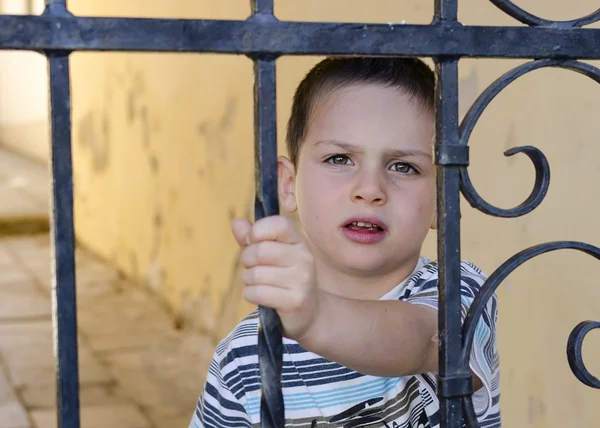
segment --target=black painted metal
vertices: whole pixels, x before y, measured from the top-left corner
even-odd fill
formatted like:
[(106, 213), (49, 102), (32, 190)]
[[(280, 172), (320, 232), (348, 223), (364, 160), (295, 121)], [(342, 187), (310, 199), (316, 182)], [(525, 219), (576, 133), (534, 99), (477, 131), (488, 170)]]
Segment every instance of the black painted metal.
[(600, 379), (597, 378), (590, 373), (585, 366), (582, 355), (582, 345), (585, 337), (592, 329), (600, 329), (600, 322), (588, 321), (584, 321), (577, 325), (570, 335), (568, 340), (567, 353), (569, 364), (574, 374), (581, 382), (590, 387), (600, 389)]
[(460, 172), (458, 165), (440, 165), (440, 153), (446, 145), (458, 145), (458, 58), (443, 58), (436, 61), (437, 84), (436, 93), (436, 152), (437, 174), (438, 232), (439, 288), (439, 330), (440, 334), (439, 357), (438, 393), (440, 400), (441, 425), (445, 427), (458, 427), (461, 423), (461, 400), (455, 389), (472, 391), (472, 386), (464, 384), (471, 381), (468, 372), (461, 371), (461, 362), (459, 358), (461, 347), (461, 310), (460, 285), (460, 227), (459, 198)]
[(72, 175), (69, 59), (67, 55), (48, 54), (50, 82), (50, 101), (52, 110), (51, 121), (51, 150), (53, 197), (52, 231), (54, 247), (53, 311), (55, 334), (54, 348), (56, 357), (57, 382), (58, 428), (79, 428), (79, 393), (75, 268), (75, 244), (73, 220), (73, 194)]
[(516, 5), (509, 0), (489, 0), (503, 11), (512, 17), (525, 24), (533, 26), (539, 26), (543, 25), (548, 26), (552, 26), (564, 28), (575, 27), (579, 27), (593, 23), (600, 20), (600, 9), (583, 17), (567, 21), (554, 21), (541, 18), (526, 11)]
[[(460, 226), (459, 197), (461, 192), (473, 207), (487, 214), (502, 217), (516, 217), (529, 213), (543, 201), (549, 186), (550, 174), (548, 162), (541, 151), (531, 146), (511, 148), (504, 155), (526, 154), (535, 166), (536, 176), (531, 195), (519, 206), (503, 210), (490, 204), (477, 193), (469, 177), (469, 137), (481, 114), (498, 93), (523, 74), (545, 67), (557, 67), (581, 73), (600, 83), (600, 70), (577, 59), (600, 59), (600, 29), (580, 28), (600, 20), (600, 10), (578, 19), (567, 21), (551, 21), (531, 14), (508, 0), (490, 0), (494, 5), (526, 26), (501, 27), (483, 26), (464, 26), (457, 21), (458, 0), (434, 0), (435, 17), (430, 25), (286, 22), (275, 19), (273, 0), (251, 0), (252, 15), (244, 21), (77, 17), (69, 13), (65, 0), (47, 0), (43, 16), (0, 16), (0, 49), (34, 50), (45, 54), (49, 60), (51, 102), (53, 198), (53, 223), (55, 286), (54, 310), (57, 364), (58, 428), (79, 428), (79, 412), (73, 200), (71, 150), (70, 92), (68, 56), (71, 51), (129, 51), (206, 52), (249, 55), (255, 66), (256, 219), (278, 214), (277, 187), (276, 96), (275, 60), (279, 55), (368, 55), (433, 57), (436, 65), (436, 139), (435, 156), (438, 174), (438, 235), (440, 279), (439, 335), (440, 339), (438, 391), (441, 407), (441, 427), (462, 428), (463, 419), (469, 427), (478, 427), (471, 399), (472, 383), (468, 367), (475, 326), (487, 302), (505, 277), (524, 262), (538, 255), (560, 249), (576, 249), (600, 259), (600, 248), (577, 242), (553, 242), (531, 247), (510, 258), (491, 275), (474, 301), (462, 328), (460, 322)], [(260, 307), (259, 356), (262, 386), (261, 417), (263, 427), (279, 428), (284, 426), (284, 409), (281, 391), (282, 348), (282, 330), (277, 312)], [(479, 96), (459, 126), (458, 121), (458, 60), (464, 57), (534, 58), (502, 76)], [(585, 368), (581, 353), (582, 342), (589, 331), (600, 327), (600, 322), (584, 321), (575, 328), (568, 339), (567, 356), (572, 371), (582, 383), (600, 389), (600, 381)]]
[(273, 0), (251, 0), (251, 6), (253, 14), (262, 14), (269, 15), (273, 16), (274, 10), (274, 5)]
[[(536, 245), (524, 250), (511, 257), (492, 273), (475, 298), (466, 316), (463, 328), (463, 343), (461, 360), (463, 369), (468, 368), (470, 357), (470, 352), (475, 334), (476, 324), (482, 315), (486, 304), (503, 280), (518, 267), (530, 259), (549, 252), (564, 249), (575, 249), (600, 260), (600, 248), (585, 243), (569, 241), (559, 241)], [(584, 337), (591, 329), (600, 328), (600, 323), (588, 321), (577, 326), (570, 335), (567, 348), (568, 359), (573, 372), (582, 382), (591, 387), (600, 388), (600, 382), (587, 371), (583, 362), (581, 352), (581, 345)], [(476, 428), (480, 426), (476, 420), (471, 395), (464, 395), (463, 402), (467, 425), (471, 428)]]
[[(279, 211), (277, 194), (277, 144), (276, 121), (276, 74), (275, 59), (254, 59), (255, 75), (255, 89), (254, 93), (255, 101), (255, 131), (256, 185), (255, 219), (258, 220), (266, 216), (277, 215)], [(260, 306), (259, 311), (260, 321), (258, 337), (259, 345), (259, 364), (262, 387), (261, 404), (261, 416), (262, 426), (266, 428), (275, 428), (284, 426), (284, 406), (281, 388), (282, 358), (283, 352), (281, 323), (276, 310)]]
[[(521, 153), (526, 154), (534, 164), (536, 175), (534, 187), (528, 198), (520, 205), (511, 209), (503, 209), (493, 206), (481, 198), (474, 188), (470, 179), (467, 168), (461, 168), (461, 191), (470, 204), (484, 213), (500, 217), (517, 217), (529, 213), (543, 201), (549, 187), (550, 175), (549, 165), (545, 156), (539, 149), (529, 146), (511, 148), (505, 152), (506, 157)], [(561, 68), (577, 72), (590, 78), (600, 84), (600, 70), (592, 65), (570, 60), (550, 60), (539, 60), (526, 63), (506, 73), (494, 82), (479, 96), (465, 116), (460, 127), (460, 144), (466, 147), (473, 129), (482, 113), (492, 100), (508, 85), (525, 74), (538, 69), (549, 67)]]
[(64, 50), (99, 51), (130, 51), (199, 52), (233, 54), (267, 53), (277, 55), (340, 55), (433, 56), (454, 55), (463, 57), (596, 59), (600, 58), (600, 29), (593, 28), (517, 27), (468, 26), (436, 22), (432, 25), (288, 22), (272, 20), (268, 22), (254, 19), (237, 21), (79, 17), (0, 16), (0, 49), (23, 49), (41, 51)]

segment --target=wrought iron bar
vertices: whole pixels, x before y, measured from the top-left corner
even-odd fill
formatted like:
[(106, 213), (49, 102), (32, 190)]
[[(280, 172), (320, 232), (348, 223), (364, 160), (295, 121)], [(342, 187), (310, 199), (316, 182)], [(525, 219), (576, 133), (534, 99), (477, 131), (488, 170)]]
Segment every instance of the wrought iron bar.
[(58, 423), (57, 428), (79, 428), (79, 392), (76, 293), (75, 262), (75, 243), (73, 219), (73, 193), (71, 143), (71, 120), (69, 64), (68, 54), (56, 54), (52, 53), (48, 55), (50, 86), (51, 119), (52, 207), (52, 237), (54, 246), (53, 265), (53, 302), (54, 350), (56, 358)]
[(439, 302), (438, 326), (439, 334), (439, 351), (438, 394), (440, 401), (441, 427), (459, 427), (462, 423), (461, 395), (472, 393), (472, 380), (468, 371), (461, 370), (461, 337), (460, 244), (459, 167), (468, 163), (467, 146), (458, 146), (458, 58), (442, 58), (436, 60), (437, 85), (436, 90), (436, 145), (438, 224)]
[(232, 54), (311, 55), (372, 55), (395, 56), (455, 56), (462, 57), (600, 59), (600, 29), (595, 28), (509, 27), (447, 25), (408, 25), (290, 22), (271, 20), (265, 21), (254, 19), (234, 21), (123, 18), (24, 16), (6, 16), (0, 16), (0, 49), (51, 51), (55, 50), (197, 52)]
[[(464, 323), (463, 330), (462, 369), (468, 370), (471, 350), (477, 322), (480, 318), (488, 301), (504, 279), (519, 266), (532, 258), (545, 253), (561, 249), (577, 249), (600, 260), (600, 248), (579, 242), (562, 241), (538, 245), (524, 250), (512, 257), (499, 267), (487, 280), (473, 302)], [(507, 157), (521, 152), (529, 156), (536, 170), (536, 177), (534, 187), (529, 197), (517, 207), (509, 209), (501, 209), (490, 204), (477, 193), (470, 180), (466, 166), (461, 168), (461, 191), (473, 207), (487, 214), (499, 217), (517, 217), (527, 214), (541, 204), (548, 190), (550, 177), (550, 169), (546, 158), (540, 150), (534, 147), (514, 147), (504, 153)], [(460, 145), (466, 148), (473, 129), (484, 110), (495, 97), (512, 82), (527, 73), (541, 68), (552, 67), (562, 68), (582, 74), (600, 83), (600, 70), (594, 66), (576, 61), (546, 59), (526, 63), (506, 73), (490, 85), (475, 101), (465, 116), (460, 127)], [(586, 321), (579, 324), (570, 335), (567, 346), (567, 355), (570, 366), (575, 376), (586, 385), (595, 388), (600, 388), (600, 381), (589, 372), (584, 365), (581, 353), (582, 342), (586, 334), (593, 329), (600, 328), (600, 322)], [(463, 402), (465, 421), (470, 428), (476, 428), (480, 426), (476, 418), (471, 395), (464, 395)]]
[(434, 0), (434, 21), (447, 21), (452, 23), (456, 23), (458, 16), (458, 4), (457, 0)]
[[(458, 118), (458, 57), (434, 57), (436, 76), (435, 104), (436, 118), (436, 133), (435, 160), (437, 171), (437, 204), (438, 250), (439, 276), (438, 281), (439, 309), (438, 313), (439, 363), (437, 379), (437, 392), (440, 402), (440, 427), (458, 427), (462, 425), (462, 416), (461, 395), (472, 392), (471, 378), (468, 372), (461, 371), (460, 357), (461, 343), (460, 246), (460, 173), (459, 166), (468, 164), (467, 146), (459, 147)], [(444, 27), (453, 28), (457, 27), (457, 0), (435, 0), (435, 15), (434, 22)]]
[[(255, 78), (254, 105), (255, 117), (255, 146), (256, 186), (255, 219), (258, 220), (266, 216), (279, 214), (277, 187), (277, 144), (276, 121), (276, 67), (274, 58), (264, 59), (254, 59)], [(283, 350), (281, 322), (277, 313), (273, 308), (259, 307), (258, 355), (262, 390), (261, 399), (261, 428), (281, 428), (285, 425), (284, 406), (281, 384)]]
[[(470, 307), (463, 326), (463, 345), (461, 358), (463, 369), (468, 369), (470, 358), (470, 353), (475, 333), (477, 323), (481, 317), (488, 301), (504, 279), (517, 268), (530, 259), (549, 252), (564, 249), (572, 249), (581, 251), (595, 258), (600, 260), (600, 248), (582, 242), (566, 241), (558, 241), (537, 245), (522, 251), (511, 257), (492, 273), (484, 284)], [(567, 350), (569, 363), (575, 375), (584, 383), (591, 387), (600, 388), (600, 381), (592, 376), (585, 368), (581, 355), (581, 344), (586, 333), (595, 328), (600, 328), (600, 323), (594, 322), (586, 322), (581, 324), (571, 333)], [(476, 418), (471, 395), (463, 397), (465, 419), (469, 428), (479, 428), (480, 426)]]
[[(482, 198), (477, 192), (471, 182), (467, 168), (461, 168), (461, 191), (471, 206), (487, 214), (500, 217), (517, 217), (529, 213), (541, 204), (548, 190), (550, 178), (550, 169), (545, 155), (537, 148), (530, 146), (516, 147), (506, 151), (505, 155), (510, 156), (520, 153), (526, 154), (531, 160), (534, 165), (536, 173), (535, 183), (532, 192), (524, 202), (515, 208), (503, 209), (493, 206)], [(576, 61), (544, 60), (537, 60), (519, 66), (509, 71), (492, 83), (475, 101), (463, 119), (460, 129), (460, 141), (461, 145), (467, 145), (471, 134), (478, 120), (485, 109), (494, 98), (508, 85), (523, 75), (535, 70), (548, 67), (564, 68), (585, 75), (600, 84), (600, 69), (588, 64)]]
[(600, 329), (600, 322), (590, 321), (583, 321), (577, 325), (570, 335), (568, 340), (567, 349), (567, 355), (570, 367), (575, 376), (583, 383), (588, 386), (593, 388), (600, 389), (600, 380), (589, 372), (585, 366), (582, 355), (582, 345), (585, 337), (592, 329)]
[(253, 14), (260, 14), (273, 15), (274, 11), (274, 7), (273, 0), (251, 0), (251, 8)]
[(53, 18), (61, 17), (72, 17), (73, 15), (68, 12), (67, 8), (67, 4), (66, 0), (45, 0), (45, 8), (42, 16), (49, 16)]
[(515, 19), (525, 24), (532, 26), (542, 26), (540, 25), (550, 26), (550, 25), (563, 28), (580, 27), (596, 22), (600, 20), (600, 9), (597, 10), (583, 17), (567, 21), (554, 21), (541, 18), (526, 11), (513, 3), (509, 0), (489, 0), (500, 9)]

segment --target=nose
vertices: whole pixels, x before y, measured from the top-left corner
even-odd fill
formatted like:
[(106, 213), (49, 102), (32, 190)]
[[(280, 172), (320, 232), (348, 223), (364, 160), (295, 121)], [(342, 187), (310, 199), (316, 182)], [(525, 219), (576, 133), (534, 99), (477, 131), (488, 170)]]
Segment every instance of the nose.
[(381, 205), (385, 204), (387, 197), (385, 186), (385, 178), (380, 171), (366, 169), (355, 175), (355, 181), (351, 197), (353, 202), (364, 203), (371, 205)]

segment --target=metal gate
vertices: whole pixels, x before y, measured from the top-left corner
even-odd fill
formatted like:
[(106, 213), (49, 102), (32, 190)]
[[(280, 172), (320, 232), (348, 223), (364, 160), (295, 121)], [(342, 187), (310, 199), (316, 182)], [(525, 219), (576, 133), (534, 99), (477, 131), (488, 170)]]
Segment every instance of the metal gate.
[[(524, 262), (540, 254), (560, 249), (577, 249), (600, 260), (600, 248), (580, 242), (551, 242), (526, 249), (506, 261), (490, 276), (472, 305), (463, 327), (460, 321), (460, 227), (459, 200), (461, 192), (474, 208), (492, 216), (515, 217), (529, 213), (541, 203), (548, 189), (550, 175), (548, 163), (543, 153), (531, 146), (510, 149), (504, 155), (523, 153), (531, 159), (536, 171), (535, 185), (530, 195), (521, 205), (511, 209), (499, 209), (480, 197), (469, 179), (469, 137), (478, 119), (491, 100), (510, 83), (528, 72), (545, 67), (560, 67), (581, 73), (600, 83), (600, 70), (577, 59), (600, 59), (600, 29), (581, 28), (600, 20), (600, 9), (583, 18), (562, 22), (546, 20), (526, 12), (508, 0), (489, 0), (497, 7), (526, 26), (503, 27), (487, 26), (464, 26), (457, 21), (457, 0), (435, 0), (435, 17), (430, 25), (382, 25), (346, 23), (308, 23), (278, 21), (273, 14), (273, 0), (251, 0), (252, 16), (244, 21), (75, 17), (67, 9), (66, 0), (47, 0), (42, 16), (0, 16), (0, 49), (36, 50), (48, 57), (50, 82), (53, 203), (52, 235), (54, 244), (54, 318), (59, 428), (80, 428), (79, 408), (71, 137), (69, 54), (74, 51), (127, 51), (204, 52), (247, 55), (255, 61), (255, 143), (257, 184), (256, 218), (278, 214), (276, 155), (275, 60), (281, 55), (359, 55), (432, 57), (437, 68), (435, 161), (437, 165), (439, 282), (440, 300), (439, 320), (440, 340), (438, 391), (441, 407), (441, 427), (461, 428), (463, 417), (469, 427), (478, 427), (471, 399), (472, 388), (468, 362), (476, 324), (486, 303), (503, 279)], [(259, 333), (260, 374), (262, 383), (261, 418), (263, 428), (281, 428), (284, 424), (284, 412), (280, 381), (282, 348), (279, 320), (275, 311), (261, 307), (261, 329)], [(529, 58), (534, 59), (508, 72), (487, 88), (474, 103), (459, 126), (458, 113), (458, 61), (462, 57)], [(600, 322), (584, 321), (575, 328), (568, 339), (567, 354), (572, 371), (580, 381), (593, 388), (600, 388), (600, 380), (587, 371), (582, 360), (582, 342), (588, 331), (600, 327)]]

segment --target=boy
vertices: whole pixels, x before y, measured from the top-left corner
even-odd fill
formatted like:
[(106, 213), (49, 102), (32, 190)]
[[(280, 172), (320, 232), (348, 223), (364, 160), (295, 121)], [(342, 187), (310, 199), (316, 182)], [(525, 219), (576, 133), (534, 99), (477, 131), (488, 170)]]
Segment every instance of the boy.
[[(304, 79), (295, 94), (287, 136), (290, 159), (280, 156), (278, 166), (279, 196), (283, 209), (298, 213), (305, 237), (284, 217), (273, 216), (254, 223), (239, 219), (233, 225), (233, 232), (242, 250), (244, 297), (253, 303), (277, 309), (284, 329), (283, 384), (286, 427), (439, 427), (439, 402), (435, 393), (435, 373), (438, 367), (437, 322), (437, 264), (420, 256), (421, 248), (429, 229), (435, 227), (435, 167), (431, 158), (434, 133), (434, 74), (422, 61), (414, 59), (339, 58), (322, 60)], [(260, 423), (260, 385), (257, 352), (258, 314), (254, 310), (218, 346), (190, 427), (258, 427)], [(476, 414), (483, 427), (500, 427), (499, 404), (499, 367), (495, 340), (496, 300), (494, 295), (479, 323), (471, 359)], [(462, 262), (462, 319), (485, 278), (476, 266)]]

